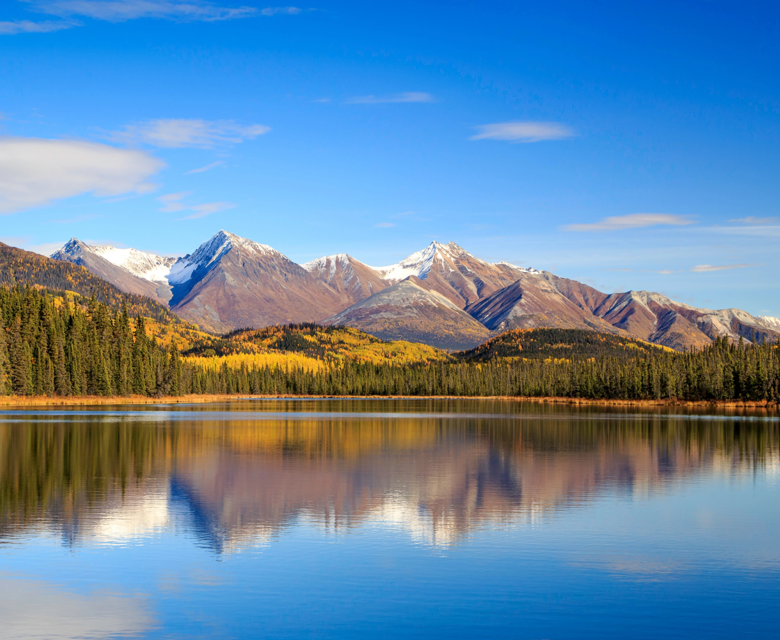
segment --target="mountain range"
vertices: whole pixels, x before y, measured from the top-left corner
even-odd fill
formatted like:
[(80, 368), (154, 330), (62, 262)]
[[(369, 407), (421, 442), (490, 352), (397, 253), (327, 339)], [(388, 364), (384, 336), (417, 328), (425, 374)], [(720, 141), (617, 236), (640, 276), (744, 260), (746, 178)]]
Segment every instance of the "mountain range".
[(643, 291), (606, 294), (577, 281), (503, 262), (491, 263), (481, 260), (454, 243), (434, 243), (391, 266), (372, 267), (347, 254), (327, 256), (299, 265), (271, 247), (222, 230), (194, 251), (181, 258), (165, 257), (132, 249), (89, 245), (74, 238), (50, 257), (80, 265), (126, 292), (151, 297), (184, 319), (214, 333), (289, 323), (316, 322), (328, 325), (352, 326), (384, 339), (404, 339), (452, 350), (471, 348), (506, 330), (543, 327), (592, 330), (632, 337), (677, 349), (707, 345), (716, 337), (775, 342), (780, 338), (780, 319), (750, 315), (738, 309), (707, 310), (676, 302), (660, 294)]

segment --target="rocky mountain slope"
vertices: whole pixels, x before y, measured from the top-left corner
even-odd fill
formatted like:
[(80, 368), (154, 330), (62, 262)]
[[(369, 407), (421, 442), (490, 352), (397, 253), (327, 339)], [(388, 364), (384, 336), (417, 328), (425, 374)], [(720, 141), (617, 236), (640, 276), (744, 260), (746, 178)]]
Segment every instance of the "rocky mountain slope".
[(168, 277), (172, 290), (171, 309), (181, 316), (215, 332), (225, 332), (236, 328), (255, 327), (292, 323), (317, 321), (334, 314), (350, 304), (349, 297), (315, 278), (305, 269), (270, 247), (221, 231), (192, 254), (180, 259), (174, 264)]
[(413, 275), (354, 305), (324, 322), (329, 325), (354, 327), (385, 340), (405, 340), (424, 343), (441, 349), (458, 350), (471, 348), (485, 341), (491, 335), (489, 330), (424, 281)]
[[(447, 343), (452, 348), (467, 348), (483, 337), (511, 329), (550, 328), (597, 330), (640, 339), (678, 349), (708, 345), (717, 336), (759, 341), (780, 339), (780, 319), (754, 316), (737, 309), (718, 310), (698, 309), (653, 292), (637, 291), (607, 294), (577, 281), (503, 262), (491, 263), (481, 260), (453, 242), (443, 244), (436, 242), (393, 265), (374, 268), (346, 254), (327, 256), (299, 265), (271, 247), (221, 231), (191, 254), (176, 260), (129, 249), (90, 246), (73, 239), (52, 257), (81, 265), (123, 290), (166, 302), (175, 313), (209, 331), (223, 332), (238, 328), (321, 321), (337, 325), (351, 325), (383, 338), (420, 340), (436, 346)], [(406, 282), (413, 286), (397, 287)]]

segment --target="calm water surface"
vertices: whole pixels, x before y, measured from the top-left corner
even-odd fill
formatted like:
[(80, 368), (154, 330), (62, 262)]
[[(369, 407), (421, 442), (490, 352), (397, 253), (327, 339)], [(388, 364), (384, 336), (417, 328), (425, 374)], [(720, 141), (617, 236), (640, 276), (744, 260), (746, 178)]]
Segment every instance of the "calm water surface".
[(715, 415), (560, 408), (492, 401), (251, 401), (205, 406), (104, 407), (82, 411), (0, 411), (0, 638), (482, 638), (780, 638), (780, 421), (776, 414)]

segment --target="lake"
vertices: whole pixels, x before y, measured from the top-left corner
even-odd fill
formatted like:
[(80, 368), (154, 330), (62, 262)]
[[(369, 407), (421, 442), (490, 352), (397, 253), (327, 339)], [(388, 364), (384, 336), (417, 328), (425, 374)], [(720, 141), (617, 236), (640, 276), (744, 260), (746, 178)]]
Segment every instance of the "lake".
[(683, 409), (585, 408), (494, 401), (416, 400), (277, 400), (205, 405), (121, 406), (0, 412), (0, 638), (357, 638), (780, 638), (780, 420), (775, 412), (708, 413)]

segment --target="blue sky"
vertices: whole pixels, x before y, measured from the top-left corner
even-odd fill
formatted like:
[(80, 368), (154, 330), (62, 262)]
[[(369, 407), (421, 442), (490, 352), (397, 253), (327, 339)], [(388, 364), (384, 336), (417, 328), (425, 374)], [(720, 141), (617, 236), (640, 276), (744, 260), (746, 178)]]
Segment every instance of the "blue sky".
[(697, 306), (743, 308), (754, 314), (780, 316), (780, 9), (776, 3), (677, 2), (415, 3), (318, 2), (294, 7), (253, 2), (178, 0), (5, 0), (0, 13), (0, 241), (45, 252), (73, 236), (164, 253), (188, 253), (221, 228), (273, 246), (300, 263), (323, 254), (347, 252), (370, 264), (390, 264), (433, 241), (453, 240), (480, 257), (544, 269), (611, 291), (649, 289)]

